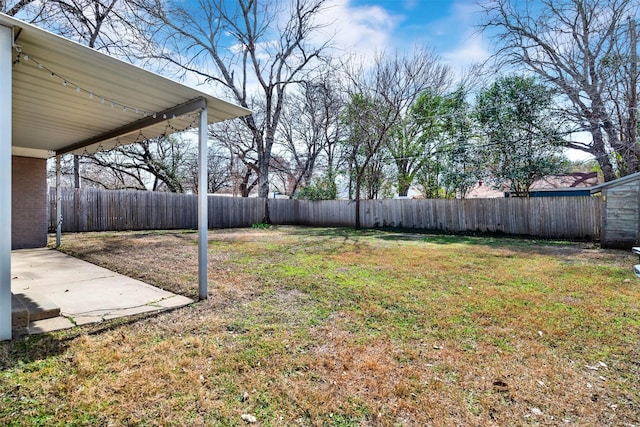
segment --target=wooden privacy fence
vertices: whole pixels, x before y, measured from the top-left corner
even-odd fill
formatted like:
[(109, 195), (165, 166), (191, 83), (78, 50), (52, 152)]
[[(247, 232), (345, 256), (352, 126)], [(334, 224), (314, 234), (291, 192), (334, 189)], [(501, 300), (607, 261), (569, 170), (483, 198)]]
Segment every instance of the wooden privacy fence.
[[(140, 230), (171, 229), (197, 229), (197, 195), (162, 192), (127, 190), (77, 189), (62, 186), (62, 232)], [(264, 199), (248, 198), (218, 197), (210, 196), (208, 200), (209, 218), (209, 228), (226, 228), (250, 226), (263, 218), (264, 206)], [(49, 229), (53, 231), (56, 227), (56, 188), (49, 188)]]
[[(447, 232), (492, 232), (550, 238), (596, 240), (600, 237), (603, 203), (600, 197), (546, 197), (540, 198), (473, 199), (455, 200), (361, 200), (361, 225), (366, 228), (387, 227), (432, 230)], [(197, 229), (197, 196), (162, 192), (84, 189), (75, 189), (62, 187), (62, 200), (63, 232), (92, 231), (170, 229)], [(268, 199), (270, 215), (273, 224), (290, 225), (354, 227), (355, 201), (319, 201)], [(208, 221), (209, 228), (247, 227), (261, 221), (264, 216), (265, 199), (209, 196), (208, 201), (209, 216)], [(50, 192), (50, 228), (55, 229), (55, 187)]]

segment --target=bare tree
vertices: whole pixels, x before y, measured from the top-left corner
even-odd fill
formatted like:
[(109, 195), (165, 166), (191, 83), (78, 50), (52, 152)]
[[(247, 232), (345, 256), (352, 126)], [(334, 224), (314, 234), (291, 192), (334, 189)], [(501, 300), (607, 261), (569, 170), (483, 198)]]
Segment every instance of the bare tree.
[[(209, 193), (224, 192), (232, 188), (231, 170), (229, 166), (229, 156), (224, 147), (216, 145), (210, 145), (208, 148), (207, 163), (207, 187), (206, 191)], [(199, 193), (198, 154), (194, 143), (179, 159), (182, 172), (181, 181), (182, 186), (185, 192)]]
[(41, 21), (42, 25), (54, 32), (93, 48), (107, 52), (112, 55), (119, 54), (129, 55), (136, 38), (131, 36), (137, 32), (137, 28), (130, 22), (133, 16), (128, 0), (50, 0), (45, 3), (49, 9), (46, 21)]
[[(97, 153), (93, 156), (83, 157), (81, 159), (83, 174), (83, 187), (113, 189), (146, 190), (149, 178), (141, 169), (137, 168), (118, 167), (121, 158), (125, 162), (129, 160), (123, 155), (119, 153), (111, 153), (108, 161), (105, 157), (106, 153)], [(94, 161), (94, 156), (100, 160)], [(113, 167), (107, 167), (104, 165), (110, 165)], [(70, 173), (74, 173), (71, 168)]]
[[(247, 108), (255, 108), (255, 98), (259, 101), (263, 110), (260, 116), (253, 115), (242, 118), (242, 122), (251, 133), (257, 157), (258, 195), (267, 199), (269, 192), (269, 170), (272, 150), (281, 118), (286, 93), (290, 85), (305, 79), (305, 73), (310, 70), (325, 48), (325, 44), (315, 45), (310, 42), (310, 37), (318, 27), (314, 20), (323, 7), (325, 0), (293, 0), (286, 6), (276, 1), (244, 0), (201, 0), (197, 2), (163, 2), (159, 0), (137, 0), (138, 4), (144, 7), (150, 17), (158, 21), (162, 25), (154, 35), (157, 49), (150, 53), (154, 57), (168, 61), (186, 72), (194, 73), (207, 81), (223, 85), (236, 102)], [(267, 208), (264, 221), (270, 221)]]
[(38, 19), (44, 11), (45, 3), (34, 0), (20, 0), (14, 1), (0, 0), (0, 12), (4, 13), (10, 16), (16, 16), (31, 21)]
[(221, 149), (228, 153), (228, 169), (234, 196), (248, 197), (257, 185), (258, 167), (255, 140), (252, 133), (243, 123), (238, 120), (232, 120), (215, 124), (209, 128), (209, 136)]
[(290, 199), (293, 193), (293, 189), (296, 184), (296, 179), (295, 177), (300, 175), (299, 171), (286, 159), (274, 153), (271, 160), (271, 184), (275, 193), (289, 196)]
[[(542, 0), (536, 1), (492, 0), (483, 4), (487, 17), (484, 28), (495, 33), (498, 45), (497, 58), (505, 63), (524, 67), (552, 85), (563, 97), (566, 105), (563, 109), (576, 125), (573, 131), (588, 131), (592, 137), (590, 142), (567, 141), (566, 146), (590, 153), (596, 158), (607, 181), (616, 178), (616, 163), (619, 173), (632, 173), (638, 171), (638, 160), (640, 152), (634, 138), (625, 138), (620, 128), (620, 120), (616, 120), (616, 113), (631, 117), (635, 107), (629, 108), (629, 103), (625, 106), (623, 100), (612, 98), (616, 81), (610, 78), (615, 74), (621, 77), (620, 73), (611, 73), (611, 59), (622, 54), (628, 63), (632, 51), (629, 39), (620, 40), (630, 34), (620, 30), (628, 27), (627, 17), (636, 15), (640, 6), (637, 0)], [(637, 85), (637, 67), (631, 75), (627, 74), (627, 84)]]
[(356, 69), (349, 72), (351, 84), (348, 90), (351, 98), (344, 115), (349, 135), (346, 141), (349, 163), (351, 171), (350, 175), (355, 183), (355, 227), (360, 228), (360, 199), (363, 180), (370, 169), (370, 163), (379, 157), (379, 153), (390, 140), (392, 130), (397, 127), (402, 116), (406, 114), (419, 95), (428, 87), (443, 87), (448, 75), (448, 69), (441, 65), (433, 53), (420, 48), (413, 56), (402, 56), (398, 54), (391, 56), (381, 55), (371, 70)]
[[(231, 171), (230, 166), (230, 160), (223, 147), (210, 146), (208, 156), (208, 193), (215, 193), (224, 190), (232, 189)], [(197, 173), (192, 173), (193, 187), (197, 189), (197, 184), (198, 180)], [(197, 172), (197, 162), (194, 158), (194, 165), (195, 167), (190, 170)]]
[(387, 178), (387, 166), (389, 163), (388, 154), (386, 150), (379, 150), (372, 156), (365, 169), (362, 178), (361, 190), (366, 198), (367, 199), (376, 199), (380, 197)]
[[(193, 145), (180, 140), (177, 136), (171, 136), (154, 139), (141, 138), (138, 142), (124, 146), (119, 146), (107, 152), (98, 152), (92, 155), (85, 156), (88, 163), (110, 170), (113, 177), (128, 177), (121, 181), (125, 187), (132, 178), (136, 184), (135, 188), (148, 189), (154, 191), (185, 192), (185, 183), (189, 182), (189, 178), (195, 168), (196, 156)], [(197, 192), (197, 187), (191, 189)]]
[[(290, 187), (286, 193), (292, 198), (299, 187), (310, 184), (315, 171), (317, 162), (329, 152), (333, 153), (332, 148), (337, 145), (340, 134), (340, 113), (343, 105), (343, 101), (330, 81), (328, 74), (319, 79), (303, 82), (299, 86), (299, 92), (292, 94), (285, 106), (279, 130), (282, 141), (282, 155), (290, 160), (282, 165), (288, 166), (287, 170), (280, 170), (289, 176)], [(327, 159), (327, 174), (330, 180), (334, 176), (333, 165), (334, 159)]]

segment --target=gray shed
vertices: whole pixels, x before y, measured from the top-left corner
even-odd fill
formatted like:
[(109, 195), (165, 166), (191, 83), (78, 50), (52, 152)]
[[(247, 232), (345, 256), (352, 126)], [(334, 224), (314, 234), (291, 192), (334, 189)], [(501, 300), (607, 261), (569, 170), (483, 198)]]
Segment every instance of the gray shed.
[(591, 188), (591, 194), (601, 193), (604, 203), (600, 240), (602, 248), (622, 248), (627, 249), (640, 244), (640, 172), (639, 172)]

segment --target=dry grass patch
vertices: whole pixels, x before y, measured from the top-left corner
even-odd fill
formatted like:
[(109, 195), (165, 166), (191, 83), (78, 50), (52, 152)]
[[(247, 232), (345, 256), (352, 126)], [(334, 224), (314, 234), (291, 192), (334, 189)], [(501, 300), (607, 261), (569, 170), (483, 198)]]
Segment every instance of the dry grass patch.
[[(231, 230), (210, 232), (210, 299), (170, 313), (129, 321), (111, 322), (46, 336), (23, 338), (0, 346), (0, 380), (4, 392), (0, 410), (1, 425), (243, 425), (242, 413), (255, 415), (259, 425), (370, 426), (479, 425), (637, 425), (640, 421), (640, 393), (637, 379), (640, 372), (640, 288), (630, 269), (635, 259), (626, 252), (601, 250), (589, 245), (504, 239), (414, 235), (382, 232), (283, 227), (273, 230)], [(186, 296), (195, 296), (197, 287), (196, 234), (187, 232), (140, 232), (64, 235), (64, 251)]]

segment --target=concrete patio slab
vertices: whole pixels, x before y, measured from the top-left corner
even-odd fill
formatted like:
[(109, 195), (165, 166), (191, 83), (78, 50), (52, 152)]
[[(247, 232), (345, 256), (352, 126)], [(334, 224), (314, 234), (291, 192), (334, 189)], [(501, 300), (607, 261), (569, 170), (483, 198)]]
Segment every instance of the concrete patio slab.
[(191, 299), (165, 291), (137, 280), (130, 278), (51, 249), (42, 248), (12, 251), (12, 293), (21, 300), (29, 303), (36, 307), (51, 309), (57, 306), (60, 310), (60, 316), (44, 319), (36, 315), (29, 319), (28, 333), (41, 333), (135, 314), (150, 313), (181, 307), (193, 302)]

